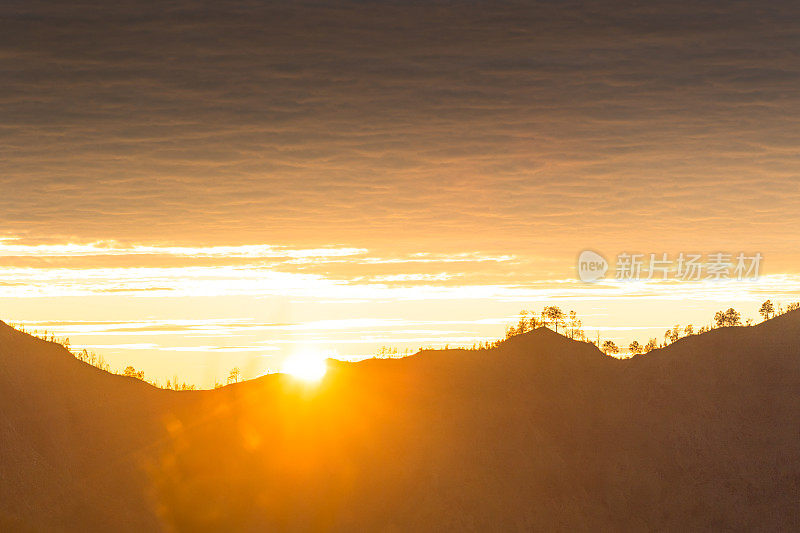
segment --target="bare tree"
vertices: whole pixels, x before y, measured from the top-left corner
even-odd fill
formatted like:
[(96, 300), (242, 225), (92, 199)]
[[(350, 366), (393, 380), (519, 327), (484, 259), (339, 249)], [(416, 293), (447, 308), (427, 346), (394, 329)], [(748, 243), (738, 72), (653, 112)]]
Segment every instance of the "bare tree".
[(584, 335), (581, 329), (582, 323), (577, 317), (577, 313), (572, 309), (569, 313), (569, 326), (568, 335), (571, 339), (580, 338)]

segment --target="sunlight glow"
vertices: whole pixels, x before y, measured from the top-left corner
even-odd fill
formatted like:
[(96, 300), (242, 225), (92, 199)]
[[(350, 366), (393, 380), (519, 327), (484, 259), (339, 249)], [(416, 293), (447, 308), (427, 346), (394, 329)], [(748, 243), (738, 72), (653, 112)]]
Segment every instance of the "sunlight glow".
[(312, 383), (320, 381), (324, 376), (327, 371), (327, 356), (320, 352), (307, 351), (294, 354), (288, 357), (283, 363), (282, 368), (282, 372), (302, 381)]

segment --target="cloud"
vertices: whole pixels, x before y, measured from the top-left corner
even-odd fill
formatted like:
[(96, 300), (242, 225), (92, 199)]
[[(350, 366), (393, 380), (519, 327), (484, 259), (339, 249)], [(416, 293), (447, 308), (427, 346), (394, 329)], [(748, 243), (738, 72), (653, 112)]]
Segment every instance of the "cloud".
[(94, 242), (82, 244), (69, 243), (65, 244), (18, 244), (21, 238), (0, 237), (0, 256), (29, 257), (53, 257), (142, 255), (170, 256), (200, 258), (216, 257), (235, 258), (263, 258), (308, 259), (360, 255), (368, 251), (364, 249), (344, 248), (292, 249), (286, 247), (263, 245), (185, 247), (175, 246), (164, 246), (126, 245), (115, 242)]
[(0, 63), (7, 74), (0, 95), (3, 172), (0, 176), (0, 231), (35, 241), (48, 238), (176, 243), (189, 247), (267, 242), (299, 248), (338, 247), (460, 252), (464, 249), (569, 255), (590, 239), (606, 249), (657, 242), (660, 247), (718, 244), (721, 232), (734, 229), (738, 243), (791, 255), (786, 242), (796, 234), (798, 116), (797, 6), (790, 3), (677, 2), (659, 6), (613, 2), (396, 4), (391, 2), (298, 3), (271, 5), (180, 2), (141, 10), (89, 4), (69, 8), (36, 2), (5, 9), (0, 24)]

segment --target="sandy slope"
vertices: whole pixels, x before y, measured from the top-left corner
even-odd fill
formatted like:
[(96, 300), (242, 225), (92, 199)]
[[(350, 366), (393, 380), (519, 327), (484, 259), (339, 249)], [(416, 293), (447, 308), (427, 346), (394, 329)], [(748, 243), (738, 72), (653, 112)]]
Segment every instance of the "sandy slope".
[(374, 360), (355, 364), (333, 363), (322, 385), (308, 388), (276, 375), (214, 391), (178, 393), (158, 390), (136, 380), (109, 375), (78, 361), (59, 347), (0, 326), (0, 526), (74, 530), (176, 530), (339, 529), (383, 530), (546, 529), (577, 530), (800, 529), (800, 314), (795, 312), (751, 328), (727, 328), (680, 340), (672, 346), (625, 362), (606, 357), (589, 344), (574, 342), (543, 329), (513, 338), (494, 350), (424, 352), (403, 360)]

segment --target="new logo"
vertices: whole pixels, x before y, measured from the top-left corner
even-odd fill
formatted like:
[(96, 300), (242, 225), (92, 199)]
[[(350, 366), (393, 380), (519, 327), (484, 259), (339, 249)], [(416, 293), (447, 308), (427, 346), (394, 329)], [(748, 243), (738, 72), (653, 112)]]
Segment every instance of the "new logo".
[(609, 267), (608, 262), (599, 254), (590, 250), (585, 250), (580, 253), (578, 260), (577, 267), (579, 279), (584, 282), (592, 282), (604, 277)]

